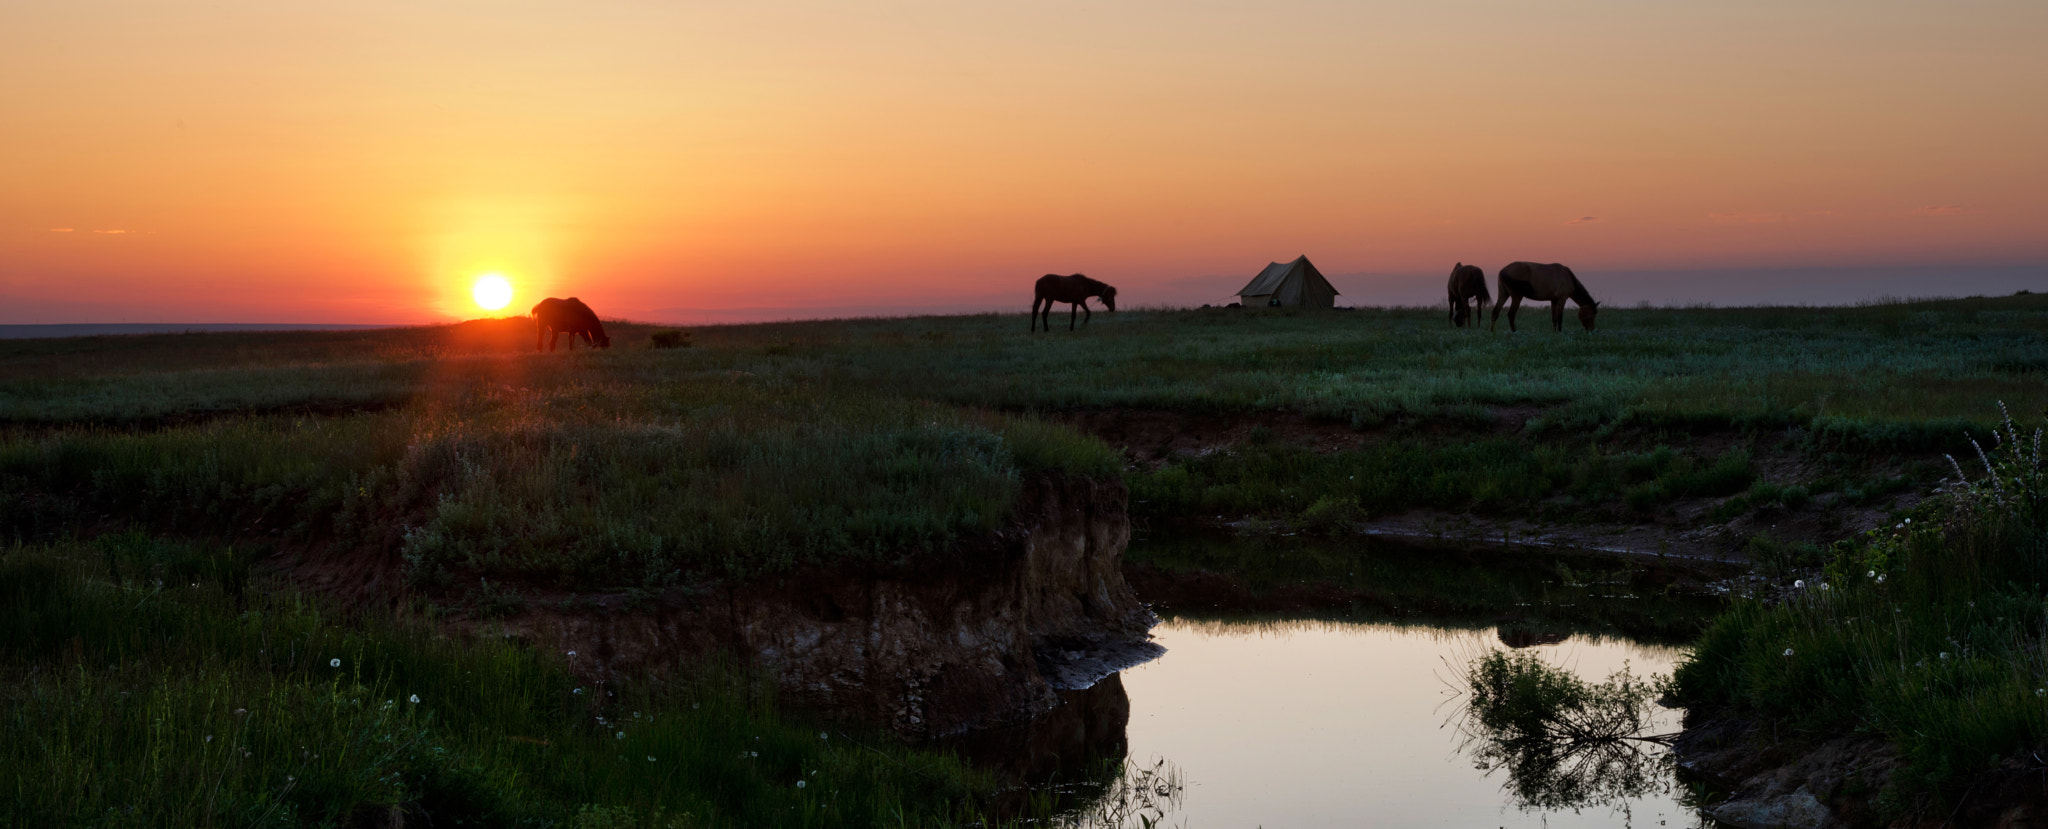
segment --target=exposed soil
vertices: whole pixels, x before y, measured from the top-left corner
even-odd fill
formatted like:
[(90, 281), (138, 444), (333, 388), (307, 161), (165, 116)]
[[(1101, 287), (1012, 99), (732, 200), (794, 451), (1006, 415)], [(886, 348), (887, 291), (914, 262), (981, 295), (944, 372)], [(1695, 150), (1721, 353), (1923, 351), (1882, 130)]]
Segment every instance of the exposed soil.
[[(1145, 631), (1157, 620), (1125, 584), (1121, 559), (1130, 534), (1126, 493), (1120, 482), (1042, 479), (1027, 483), (1015, 526), (955, 557), (897, 571), (865, 573), (807, 572), (741, 583), (718, 582), (675, 587), (652, 597), (637, 591), (573, 594), (499, 585), (501, 606), (442, 595), (451, 611), (442, 622), (469, 635), (514, 636), (569, 657), (572, 668), (595, 682), (649, 674), (721, 656), (733, 657), (776, 681), (782, 697), (827, 714), (883, 726), (909, 737), (931, 737), (1020, 722), (1055, 706), (1062, 690), (1079, 689), (1160, 653)], [(279, 559), (288, 579), (357, 606), (393, 602), (407, 596), (395, 551), (305, 554)]]
[(1901, 764), (1896, 753), (1883, 739), (1868, 735), (1819, 735), (1792, 731), (1740, 717), (1693, 711), (1672, 750), (1682, 768), (1729, 795), (1707, 808), (1722, 824), (1737, 827), (1795, 827), (1799, 829), (2006, 829), (2048, 826), (2048, 764), (2036, 759), (2007, 759), (1998, 769), (1978, 777), (1957, 803), (1944, 807), (1926, 803), (1908, 806), (1905, 815), (1887, 821), (1872, 805)]

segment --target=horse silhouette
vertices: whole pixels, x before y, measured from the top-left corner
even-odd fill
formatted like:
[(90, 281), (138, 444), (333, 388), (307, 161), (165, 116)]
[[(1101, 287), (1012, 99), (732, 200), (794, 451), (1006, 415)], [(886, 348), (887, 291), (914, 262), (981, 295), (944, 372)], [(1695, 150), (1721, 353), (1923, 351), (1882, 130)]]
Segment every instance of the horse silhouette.
[(1451, 306), (1450, 321), (1457, 327), (1464, 327), (1471, 316), (1474, 303), (1482, 313), (1491, 299), (1488, 293), (1484, 271), (1476, 266), (1467, 266), (1460, 262), (1454, 266), (1448, 281), (1448, 290)]
[(559, 335), (566, 333), (571, 335), (570, 350), (574, 350), (574, 343), (579, 336), (594, 348), (608, 348), (611, 341), (594, 312), (577, 298), (558, 299), (550, 297), (534, 306), (531, 313), (537, 324), (536, 350), (555, 351)]
[(1498, 274), (1498, 295), (1494, 301), (1490, 330), (1497, 326), (1502, 305), (1512, 300), (1508, 316), (1511, 331), (1516, 330), (1515, 316), (1523, 298), (1550, 302), (1554, 330), (1562, 331), (1564, 302), (1568, 299), (1578, 304), (1578, 317), (1587, 331), (1594, 330), (1598, 304), (1570, 269), (1560, 264), (1542, 264), (1520, 261), (1505, 266)]
[(1091, 297), (1099, 297), (1108, 312), (1115, 312), (1115, 287), (1080, 274), (1068, 275), (1047, 274), (1036, 281), (1032, 310), (1031, 330), (1036, 331), (1042, 307), (1046, 330), (1050, 331), (1050, 313), (1054, 302), (1070, 303), (1070, 330), (1075, 329), (1075, 313), (1087, 314), (1081, 320), (1084, 324), (1092, 315), (1086, 305), (1086, 300)]

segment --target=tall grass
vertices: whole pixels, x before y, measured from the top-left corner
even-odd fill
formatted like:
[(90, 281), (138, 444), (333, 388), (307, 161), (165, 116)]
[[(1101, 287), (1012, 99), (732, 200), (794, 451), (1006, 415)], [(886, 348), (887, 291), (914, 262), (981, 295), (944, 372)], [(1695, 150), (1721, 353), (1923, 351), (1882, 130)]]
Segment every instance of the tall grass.
[(1776, 606), (1753, 601), (1740, 603), (1706, 632), (1676, 676), (1680, 691), (1689, 702), (1770, 718), (1815, 731), (1865, 730), (1884, 735), (1899, 748), (1907, 764), (1895, 778), (1890, 802), (1899, 809), (1933, 795), (1952, 797), (1975, 775), (2048, 745), (2048, 602), (2048, 467), (2043, 464), (2040, 430), (2025, 433), (2009, 419), (1997, 430), (1997, 444), (1972, 458), (1982, 471), (1963, 478), (1895, 524), (1838, 547), (1822, 581), (1795, 586), (1794, 598)]
[(589, 684), (568, 671), (575, 657), (547, 656), (496, 638), (453, 642), (422, 624), (356, 619), (349, 625), (289, 596), (244, 589), (233, 574), (247, 570), (227, 551), (123, 535), (94, 548), (14, 546), (0, 551), (0, 824), (29, 826), (296, 826), (391, 825), (395, 816), (430, 825), (553, 826), (819, 826), (946, 825), (972, 813), (993, 784), (956, 761), (779, 714), (759, 685), (710, 671), (692, 682)]
[(948, 551), (962, 538), (988, 533), (1009, 519), (1024, 475), (1114, 476), (1121, 463), (1102, 443), (1034, 421), (885, 396), (807, 388), (767, 388), (726, 380), (681, 385), (593, 384), (567, 378), (555, 386), (477, 385), (401, 411), (333, 417), (253, 416), (151, 430), (80, 427), (15, 433), (0, 439), (0, 490), (14, 496), (4, 513), (18, 538), (93, 529), (102, 515), (173, 532), (339, 543), (402, 551), (413, 579), (440, 586), (462, 572), (590, 587), (683, 576), (751, 578), (804, 566), (899, 566)]

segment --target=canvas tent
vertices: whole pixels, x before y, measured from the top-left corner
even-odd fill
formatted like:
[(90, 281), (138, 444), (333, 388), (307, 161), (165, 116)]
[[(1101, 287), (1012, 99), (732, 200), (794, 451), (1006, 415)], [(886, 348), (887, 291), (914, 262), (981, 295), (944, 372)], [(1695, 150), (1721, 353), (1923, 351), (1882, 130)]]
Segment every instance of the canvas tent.
[(1308, 259), (1304, 255), (1289, 263), (1271, 263), (1238, 292), (1244, 307), (1280, 306), (1285, 307), (1331, 308), (1338, 293)]

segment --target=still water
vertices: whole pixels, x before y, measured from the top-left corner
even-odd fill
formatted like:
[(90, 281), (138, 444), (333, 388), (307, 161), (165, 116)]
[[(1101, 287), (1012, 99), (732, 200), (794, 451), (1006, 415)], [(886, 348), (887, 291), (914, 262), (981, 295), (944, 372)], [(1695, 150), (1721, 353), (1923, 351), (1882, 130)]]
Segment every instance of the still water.
[[(1094, 827), (1709, 827), (1658, 744), (1636, 741), (1505, 756), (1464, 715), (1467, 670), (1476, 659), (1495, 651), (1528, 654), (1595, 684), (1626, 667), (1638, 678), (1669, 674), (1687, 642), (1720, 605), (1700, 584), (1713, 574), (1654, 561), (1503, 551), (1423, 549), (1381, 542), (1185, 537), (1136, 541), (1129, 552), (1135, 588), (1165, 619), (1153, 632), (1165, 655), (1067, 696), (1068, 703), (1023, 730), (989, 735), (975, 754), (999, 766), (1021, 796), (1053, 797), (1062, 813), (1052, 824)], [(1678, 731), (1681, 712), (1655, 707), (1644, 736)], [(1517, 774), (1501, 767), (1504, 759), (1520, 760)]]
[[(1480, 771), (1458, 726), (1465, 665), (1490, 650), (1507, 647), (1495, 627), (1471, 629), (1327, 621), (1240, 622), (1170, 620), (1153, 631), (1168, 653), (1120, 676), (1130, 711), (1126, 733), (1129, 768), (1168, 772), (1143, 809), (1126, 809), (1124, 824), (1137, 825), (1138, 811), (1164, 825), (1195, 827), (1531, 827), (1698, 826), (1702, 822), (1651, 747), (1651, 792), (1616, 802), (1580, 804), (1577, 808), (1524, 808), (1515, 802), (1505, 771)], [(1595, 682), (1626, 665), (1639, 676), (1669, 672), (1680, 651), (1675, 648), (1573, 634), (1556, 643), (1532, 646), (1547, 661)], [(1660, 710), (1653, 734), (1678, 730), (1678, 711)]]

